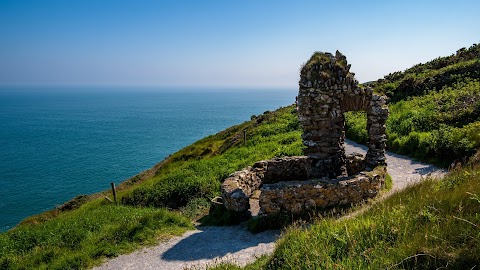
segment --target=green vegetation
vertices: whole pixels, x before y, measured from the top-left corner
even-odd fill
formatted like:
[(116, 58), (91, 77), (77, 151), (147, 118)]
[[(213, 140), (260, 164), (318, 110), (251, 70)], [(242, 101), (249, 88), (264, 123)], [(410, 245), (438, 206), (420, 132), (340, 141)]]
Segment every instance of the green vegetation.
[(330, 54), (317, 51), (311, 57), (308, 61), (301, 66), (300, 71), (302, 77), (306, 77), (310, 80), (317, 80), (321, 79), (325, 80), (333, 77), (337, 78), (341, 75), (328, 69), (323, 70), (320, 72), (309, 72), (313, 66), (318, 65), (331, 65), (333, 64), (336, 68), (336, 70), (343, 70), (346, 75), (348, 72), (348, 77), (353, 78), (354, 74), (349, 74), (350, 65), (348, 65), (345, 56), (338, 51), (336, 51), (335, 57), (336, 58), (332, 59)]
[(35, 224), (31, 223), (22, 225), (6, 233), (0, 234), (0, 269), (81, 269), (92, 265), (101, 258), (116, 256), (121, 253), (130, 252), (142, 245), (151, 244), (160, 237), (180, 234), (187, 230), (193, 228), (190, 221), (186, 218), (174, 213), (161, 209), (145, 208), (141, 209), (118, 205), (102, 205), (97, 202), (84, 206), (77, 210), (63, 213), (52, 219)]
[(409, 97), (424, 95), (430, 91), (438, 91), (447, 86), (451, 86), (469, 79), (475, 80), (480, 79), (480, 44), (475, 44), (468, 48), (463, 48), (459, 50), (454, 54), (450, 56), (437, 58), (424, 64), (418, 64), (402, 72), (394, 72), (373, 83), (373, 87), (379, 92), (386, 94), (390, 98), (391, 102), (395, 102), (406, 99)]
[[(452, 173), (440, 181), (428, 179), (369, 207), (366, 211), (352, 218), (343, 219), (329, 218), (318, 219), (312, 226), (291, 226), (279, 241), (276, 250), (272, 256), (262, 258), (244, 269), (438, 269), (444, 267), (451, 269), (473, 269), (480, 260), (480, 176), (480, 166), (476, 165)], [(230, 265), (219, 265), (214, 269), (243, 269)]]
[[(401, 101), (392, 105), (392, 117), (387, 121), (388, 147), (393, 151), (412, 156), (419, 159), (429, 161), (445, 166), (449, 164), (455, 159), (461, 160), (473, 154), (476, 148), (480, 147), (480, 82), (468, 84), (468, 92), (464, 86), (454, 89), (447, 89), (438, 93), (434, 93), (407, 101)], [(463, 103), (459, 100), (468, 100), (469, 104)]]
[[(390, 116), (387, 122), (388, 149), (395, 152), (408, 155), (418, 159), (446, 167), (454, 160), (463, 160), (474, 153), (475, 149), (480, 146), (480, 45), (475, 45), (467, 49), (462, 49), (452, 56), (438, 58), (425, 64), (419, 64), (403, 72), (398, 72), (385, 76), (385, 78), (373, 83), (374, 90), (387, 95), (390, 99)], [(366, 115), (361, 113), (346, 113), (346, 133), (347, 137), (360, 143), (366, 143), (368, 136), (366, 130)]]
[(264, 268), (265, 264), (269, 261), (269, 257), (264, 255), (265, 256), (258, 257), (256, 261), (251, 264), (249, 264), (244, 267), (240, 267), (232, 264), (224, 263), (219, 264), (209, 268), (207, 269), (211, 270), (238, 270), (242, 269), (247, 270), (256, 270)]
[[(159, 238), (167, 238), (192, 228), (191, 222), (209, 213), (201, 222), (222, 225), (240, 222), (237, 216), (210, 205), (210, 199), (219, 196), (221, 181), (230, 174), (257, 161), (277, 156), (300, 155), (302, 151), (301, 133), (294, 106), (252, 117), (249, 121), (203, 139), (175, 153), (149, 171), (134, 177), (122, 184), (118, 190), (119, 204), (113, 204), (103, 198), (106, 193), (89, 196), (80, 196), (57, 209), (27, 219), (15, 228), (0, 235), (0, 269), (83, 269), (99, 263), (102, 259), (131, 251), (141, 246), (152, 244)], [(454, 173), (441, 182), (430, 180), (395, 195), (353, 218), (338, 220), (334, 217), (325, 217), (309, 227), (293, 226), (281, 240), (273, 256), (262, 257), (246, 269), (341, 268), (345, 269), (422, 268), (436, 268), (444, 266), (469, 269), (480, 260), (479, 240), (480, 168), (474, 166)], [(435, 59), (428, 63), (415, 66), (407, 71), (391, 74), (373, 84), (376, 91), (386, 93), (391, 99), (390, 107), (391, 115), (387, 123), (388, 145), (390, 150), (446, 166), (455, 159), (464, 159), (480, 147), (480, 111), (479, 46), (475, 45), (452, 56)], [(367, 140), (365, 113), (347, 113), (346, 118), (346, 136), (363, 144)], [(263, 223), (252, 220), (249, 225), (252, 230), (262, 230), (270, 225), (287, 224), (291, 222), (289, 218), (277, 217)], [(220, 265), (217, 269), (238, 269), (229, 265)], [(243, 140), (245, 130), (247, 134), (247, 142)]]
[[(122, 196), (122, 202), (127, 205), (164, 207), (175, 208), (183, 207), (196, 198), (212, 198), (219, 195), (220, 182), (230, 174), (263, 159), (268, 159), (275, 156), (300, 155), (302, 147), (298, 121), (293, 112), (294, 108), (291, 106), (272, 113), (268, 112), (254, 120), (231, 128), (216, 135), (205, 138), (177, 153), (170, 158), (173, 162), (164, 168), (158, 175), (136, 187)], [(247, 130), (247, 143), (243, 143), (243, 130)], [(195, 153), (209, 153), (203, 155)]]
[[(297, 225), (291, 226), (280, 240), (273, 255), (261, 257), (254, 263), (243, 268), (228, 264), (219, 265), (213, 269), (443, 269), (474, 269), (480, 260), (480, 156), (480, 149), (471, 159), (473, 164), (453, 172), (441, 181), (428, 179), (373, 205), (353, 218), (339, 219), (335, 217), (323, 217), (310, 226)], [(387, 122), (388, 148), (393, 151), (445, 166), (456, 160), (466, 161), (480, 146), (480, 45), (475, 45), (467, 49), (461, 49), (455, 55), (438, 58), (425, 64), (419, 64), (403, 72), (395, 72), (372, 84), (375, 91), (385, 94), (390, 98), (390, 117)], [(368, 139), (366, 114), (361, 112), (348, 112), (346, 116), (346, 137), (361, 143), (366, 143)]]
[[(209, 199), (219, 195), (220, 181), (233, 172), (260, 160), (280, 156), (301, 154), (302, 146), (298, 121), (294, 113), (294, 107), (290, 106), (273, 112), (266, 112), (250, 121), (203, 139), (172, 155), (158, 166), (151, 177), (136, 176), (119, 187), (118, 192), (119, 204), (112, 204), (99, 196), (79, 196), (56, 210), (44, 213), (27, 219), (14, 229), (0, 235), (0, 269), (82, 269), (98, 263), (101, 259), (132, 251), (140, 246), (154, 243), (160, 237), (164, 238), (180, 234), (188, 229), (192, 229), (191, 220), (206, 214), (210, 207)], [(243, 142), (243, 130), (247, 130), (247, 142)], [(165, 210), (167, 206), (172, 211)], [(226, 220), (225, 225), (232, 220)], [(220, 218), (229, 218), (222, 215)]]
[(345, 113), (345, 134), (347, 138), (362, 144), (366, 144), (368, 140), (368, 134), (366, 129), (367, 123), (367, 118), (365, 112), (357, 111), (353, 111)]
[[(476, 81), (465, 83), (460, 83), (437, 92), (432, 92), (426, 95), (400, 101), (389, 105), (391, 114), (387, 121), (388, 149), (395, 152), (408, 155), (418, 159), (434, 163), (441, 166), (447, 166), (455, 159), (461, 160), (473, 154), (476, 148), (480, 147), (480, 82)], [(360, 143), (366, 143), (368, 136), (366, 130), (366, 118), (365, 113), (351, 112), (346, 115), (346, 136), (351, 139)]]

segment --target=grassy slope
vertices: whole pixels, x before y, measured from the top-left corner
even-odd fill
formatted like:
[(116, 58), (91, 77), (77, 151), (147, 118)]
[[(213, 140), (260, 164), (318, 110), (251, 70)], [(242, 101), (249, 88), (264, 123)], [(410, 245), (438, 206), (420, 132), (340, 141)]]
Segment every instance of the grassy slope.
[[(460, 160), (473, 154), (480, 145), (480, 45), (475, 45), (467, 49), (460, 49), (456, 54), (446, 57), (440, 57), (424, 64), (419, 64), (403, 72), (397, 72), (388, 75), (374, 83), (373, 86), (376, 91), (387, 95), (390, 99), (389, 105), (391, 114), (387, 122), (388, 148), (392, 151), (407, 155), (442, 166), (447, 166), (456, 159)], [(358, 142), (365, 143), (367, 139), (365, 115), (360, 113), (348, 113), (346, 119), (347, 136)]]
[[(262, 257), (244, 269), (438, 269), (444, 267), (450, 269), (472, 269), (480, 263), (480, 170), (479, 162), (480, 152), (476, 153), (476, 164), (452, 173), (441, 181), (428, 180), (390, 197), (355, 218), (339, 220), (332, 218), (323, 218), (307, 229), (300, 227), (290, 227), (280, 241), (273, 255)], [(374, 83), (375, 91), (389, 95), (391, 115), (387, 123), (388, 145), (390, 149), (419, 159), (431, 161), (444, 166), (456, 159), (464, 159), (480, 147), (480, 45), (475, 45), (467, 49), (461, 49), (455, 55), (438, 58), (425, 64), (419, 64), (404, 72), (396, 72)], [(346, 117), (347, 137), (363, 143), (367, 140), (365, 115), (361, 113), (348, 113)], [(219, 265), (213, 269), (243, 269), (233, 265)]]
[[(192, 218), (208, 207), (208, 199), (219, 194), (220, 180), (234, 171), (250, 165), (259, 160), (280, 156), (301, 154), (302, 147), (298, 122), (294, 113), (294, 107), (290, 106), (264, 115), (201, 140), (174, 154), (150, 171), (131, 179), (121, 186), (119, 191), (120, 205), (113, 205), (103, 199), (101, 194), (75, 201), (64, 208), (74, 210), (66, 211), (55, 210), (28, 219), (11, 231), (0, 234), (0, 269), (49, 268), (53, 269), (84, 268), (96, 263), (103, 258), (130, 251), (142, 245), (151, 243), (158, 238), (178, 234), (191, 227), (190, 222), (185, 216)], [(456, 82), (459, 87), (445, 84), (448, 79), (438, 79), (443, 90), (435, 88), (431, 94), (423, 95), (422, 91), (415, 92), (415, 98), (391, 104), (393, 119), (402, 119), (397, 123), (409, 134), (403, 134), (397, 130), (397, 137), (388, 141), (390, 145), (397, 139), (401, 142), (398, 152), (404, 145), (419, 146), (414, 139), (403, 139), (417, 133), (421, 138), (424, 132), (438, 132), (441, 140), (436, 139), (428, 142), (441, 142), (437, 145), (458, 145), (454, 138), (468, 138), (463, 144), (473, 149), (478, 141), (478, 100), (469, 91), (478, 91), (478, 83), (473, 76), (456, 75), (448, 67), (451, 62), (459, 67), (472, 65), (476, 62), (463, 63), (463, 57), (456, 57), (438, 60), (448, 72), (437, 78), (457, 78)], [(374, 241), (360, 239), (355, 241), (366, 241), (365, 245), (381, 239), (393, 227), (384, 227), (388, 231), (374, 230), (369, 234), (362, 235), (365, 224), (337, 226), (335, 222), (326, 220), (315, 226), (330, 226), (335, 233), (320, 241), (331, 239), (333, 251), (340, 247), (339, 255), (346, 251), (341, 247), (349, 247), (347, 232), (358, 230), (356, 237), (373, 237)], [(282, 266), (276, 263), (287, 259), (290, 255), (282, 255), (282, 250), (287, 250), (289, 242), (295, 243), (295, 235), (305, 233), (305, 237), (313, 237), (312, 232), (295, 229), (284, 242), (273, 258), (264, 258), (255, 265)], [(476, 220), (468, 214), (447, 211), (438, 216), (437, 221), (444, 221), (444, 215), (455, 213), (458, 221), (467, 220), (476, 225)], [(360, 115), (355, 122), (348, 116), (349, 136), (361, 136), (362, 128), (354, 129), (362, 120)], [(429, 119), (430, 123), (439, 124), (439, 130), (416, 130), (425, 126), (414, 121)], [(437, 106), (426, 106), (440, 99), (445, 116), (439, 121)], [(461, 207), (474, 200), (460, 192)], [(459, 201), (445, 201), (445, 205), (458, 208)], [(247, 144), (243, 143), (243, 129), (249, 134)], [(480, 194), (474, 186), (469, 191), (473, 197)], [(479, 236), (466, 233), (466, 238), (475, 240)], [(379, 220), (373, 228), (381, 228), (383, 220)], [(401, 248), (406, 254), (415, 255), (410, 250)], [(416, 115), (429, 115), (434, 118), (414, 117)], [(453, 193), (456, 189), (449, 190), (438, 189), (447, 193)], [(466, 106), (456, 107), (462, 99)], [(456, 136), (450, 129), (460, 129)], [(426, 70), (424, 66), (416, 66), (417, 70)], [(397, 220), (389, 224), (401, 224), (402, 220)], [(310, 255), (306, 249), (298, 254)], [(476, 171), (466, 172), (477, 177)], [(403, 241), (411, 241), (404, 234)], [(425, 189), (437, 188), (432, 184)], [(400, 213), (404, 221), (410, 220)], [(399, 257), (391, 257), (390, 261), (395, 261)], [(391, 246), (386, 245), (384, 249), (391, 250)], [(417, 196), (432, 198), (426, 194)], [(430, 205), (435, 201), (423, 201)], [(402, 125), (409, 121), (415, 124)], [(393, 94), (396, 88), (389, 88)], [(464, 221), (457, 224), (471, 224)], [(439, 257), (439, 263), (446, 261)], [(399, 79), (403, 74), (395, 74)], [(443, 147), (447, 154), (449, 148)], [(175, 211), (166, 211), (165, 207)], [(407, 153), (415, 155), (416, 151)]]
[[(293, 112), (293, 107), (289, 106), (272, 113), (264, 114), (254, 121), (250, 121), (199, 141), (191, 146), (172, 156), (171, 160), (176, 163), (163, 170), (149, 181), (141, 184), (122, 196), (122, 202), (127, 205), (142, 206), (149, 206), (177, 208), (186, 206), (193, 199), (198, 198), (213, 197), (219, 195), (220, 181), (233, 172), (250, 165), (259, 160), (271, 158), (275, 156), (294, 155), (301, 154), (302, 144), (300, 138), (299, 124)], [(247, 129), (247, 144), (243, 143), (243, 129)]]
[(24, 224), (6, 233), (0, 234), (0, 269), (79, 269), (87, 267), (102, 258), (116, 256), (121, 253), (129, 252), (143, 244), (149, 244), (159, 237), (177, 235), (192, 227), (189, 219), (162, 209), (156, 209), (146, 208), (142, 209), (117, 205), (103, 205), (95, 202), (86, 205), (77, 210), (63, 213), (52, 219), (34, 224)]
[[(192, 227), (191, 220), (203, 210), (208, 211), (208, 199), (219, 194), (220, 180), (233, 172), (259, 160), (280, 156), (301, 154), (302, 146), (298, 122), (293, 112), (295, 107), (291, 106), (272, 112), (268, 112), (252, 120), (201, 140), (172, 155), (153, 169), (131, 179), (120, 186), (118, 196), (121, 203), (115, 205), (105, 200), (102, 194), (88, 197), (84, 196), (64, 205), (62, 209), (74, 209), (68, 211), (54, 210), (27, 219), (14, 229), (0, 235), (0, 269), (82, 269), (98, 263), (101, 259), (132, 251), (140, 246), (150, 244), (160, 237), (167, 237), (179, 234)], [(243, 142), (243, 129), (247, 130), (248, 143)]]
[(379, 92), (386, 94), (392, 102), (395, 102), (417, 96), (425, 95), (430, 91), (438, 91), (447, 86), (451, 86), (463, 81), (467, 78), (475, 80), (480, 79), (480, 44), (475, 44), (468, 48), (463, 48), (459, 50), (454, 54), (444, 57), (440, 57), (423, 64), (418, 64), (402, 72), (394, 72), (373, 83), (373, 87)]
[[(440, 181), (428, 180), (395, 194), (354, 218), (340, 220), (329, 218), (319, 220), (308, 229), (292, 226), (279, 241), (273, 256), (262, 258), (244, 269), (437, 269), (444, 267), (451, 269), (473, 269), (480, 261), (480, 170), (478, 166), (457, 171)], [(241, 269), (232, 265), (220, 265), (214, 269)]]

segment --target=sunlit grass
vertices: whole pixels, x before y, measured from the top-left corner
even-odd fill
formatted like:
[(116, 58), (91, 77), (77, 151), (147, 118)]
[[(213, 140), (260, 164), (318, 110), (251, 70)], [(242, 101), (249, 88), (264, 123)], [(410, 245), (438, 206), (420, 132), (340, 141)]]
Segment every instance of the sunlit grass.
[(55, 218), (38, 224), (27, 224), (16, 228), (0, 235), (0, 269), (69, 269), (84, 268), (92, 265), (101, 258), (118, 256), (119, 254), (132, 251), (142, 245), (153, 244), (158, 238), (178, 235), (189, 229), (193, 228), (190, 221), (186, 218), (163, 209), (142, 208), (143, 209), (111, 204), (97, 205), (93, 204), (84, 206), (76, 211), (66, 212), (61, 214)]
[[(327, 218), (318, 219), (312, 226), (292, 226), (278, 242), (273, 255), (259, 260), (244, 269), (440, 269), (444, 267), (451, 269), (472, 269), (480, 260), (480, 168), (468, 168), (453, 173), (440, 181), (428, 179), (369, 207), (365, 212), (347, 219)], [(243, 269), (232, 265), (222, 264), (213, 269)]]
[[(390, 115), (387, 121), (387, 142), (388, 150), (413, 157), (421, 160), (434, 163), (441, 166), (447, 166), (456, 159), (461, 160), (473, 154), (480, 145), (480, 81), (470, 81), (469, 82), (456, 84), (437, 92), (432, 92), (426, 95), (412, 98), (389, 104)], [(348, 138), (361, 143), (366, 143), (368, 139), (366, 128), (366, 113), (346, 113), (346, 134)]]
[[(219, 194), (219, 188), (222, 180), (230, 174), (259, 160), (279, 156), (301, 154), (302, 146), (298, 122), (294, 113), (294, 108), (290, 106), (274, 112), (268, 112), (242, 124), (205, 138), (187, 147), (167, 158), (151, 178), (139, 180), (121, 186), (118, 191), (118, 204), (110, 203), (101, 196), (82, 197), (73, 203), (74, 207), (67, 211), (56, 210), (36, 216), (30, 217), (15, 228), (5, 233), (0, 234), (0, 269), (83, 269), (98, 263), (103, 259), (130, 252), (142, 246), (156, 243), (159, 238), (167, 238), (193, 228), (191, 220), (206, 214), (210, 205), (208, 200)], [(243, 130), (247, 131), (247, 141), (243, 141)]]

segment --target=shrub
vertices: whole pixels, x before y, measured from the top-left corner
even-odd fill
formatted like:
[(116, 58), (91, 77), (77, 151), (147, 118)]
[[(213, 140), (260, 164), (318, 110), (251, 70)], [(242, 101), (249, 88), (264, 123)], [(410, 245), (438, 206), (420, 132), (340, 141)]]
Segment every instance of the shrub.
[(359, 143), (365, 144), (368, 140), (368, 134), (366, 128), (367, 123), (366, 112), (354, 112), (349, 112), (345, 113), (345, 127), (346, 137), (350, 139)]

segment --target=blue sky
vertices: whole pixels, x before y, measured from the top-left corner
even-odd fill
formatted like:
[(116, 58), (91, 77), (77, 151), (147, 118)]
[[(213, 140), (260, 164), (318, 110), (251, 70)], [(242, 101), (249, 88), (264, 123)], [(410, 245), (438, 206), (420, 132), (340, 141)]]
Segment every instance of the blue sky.
[(189, 1), (57, 0), (30, 1), (16, 0), (0, 0), (0, 85), (63, 85), (116, 86), (265, 87), (297, 88), (299, 68), (314, 51), (340, 51), (346, 55), (359, 82), (375, 80), (391, 72), (405, 69), (417, 63), (453, 53), (458, 49), (480, 42), (480, 0), (434, 1), (305, 1), (259, 0)]

